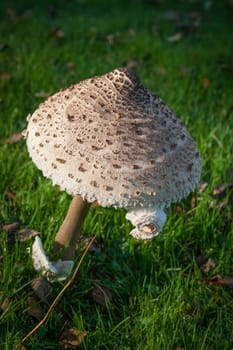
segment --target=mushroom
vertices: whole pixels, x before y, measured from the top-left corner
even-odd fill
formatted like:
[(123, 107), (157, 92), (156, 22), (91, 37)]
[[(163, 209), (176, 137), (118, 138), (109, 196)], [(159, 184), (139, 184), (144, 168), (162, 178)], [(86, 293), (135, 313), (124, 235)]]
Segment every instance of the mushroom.
[[(75, 244), (80, 233), (82, 225), (91, 203), (96, 201), (103, 207), (127, 208), (126, 218), (136, 227), (131, 231), (131, 235), (138, 239), (152, 239), (161, 231), (166, 220), (164, 209), (193, 191), (199, 181), (201, 170), (200, 154), (194, 141), (183, 124), (158, 95), (154, 94), (144, 87), (135, 73), (128, 68), (118, 68), (107, 74), (82, 81), (49, 97), (28, 119), (28, 124), (25, 134), (28, 150), (33, 162), (54, 185), (59, 185), (61, 190), (74, 196), (65, 219), (55, 238), (54, 252), (62, 252), (62, 259), (71, 267), (75, 256)], [(36, 268), (43, 268), (56, 273), (56, 266), (48, 261), (41, 244), (37, 237), (34, 249), (34, 264)], [(63, 265), (60, 260), (58, 270)]]

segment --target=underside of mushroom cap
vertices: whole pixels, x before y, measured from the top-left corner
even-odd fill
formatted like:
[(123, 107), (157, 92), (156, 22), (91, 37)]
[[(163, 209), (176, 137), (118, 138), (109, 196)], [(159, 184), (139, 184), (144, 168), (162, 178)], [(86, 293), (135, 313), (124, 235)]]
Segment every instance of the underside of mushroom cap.
[(122, 67), (107, 74), (83, 81), (59, 92), (47, 99), (28, 119), (28, 124), (26, 132), (27, 146), (33, 161), (46, 177), (50, 178), (54, 184), (59, 185), (61, 189), (73, 195), (79, 194), (89, 202), (98, 201), (100, 205), (130, 208), (142, 206), (149, 207), (155, 206), (162, 208), (180, 199), (191, 192), (199, 181), (201, 169), (199, 152), (194, 141), (185, 127), (159, 97), (143, 87), (137, 76), (130, 70)]

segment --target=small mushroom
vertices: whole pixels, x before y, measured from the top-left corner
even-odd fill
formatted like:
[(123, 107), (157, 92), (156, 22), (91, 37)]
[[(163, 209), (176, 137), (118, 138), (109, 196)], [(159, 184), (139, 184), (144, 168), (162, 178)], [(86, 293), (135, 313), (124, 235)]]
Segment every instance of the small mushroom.
[[(128, 212), (126, 216), (135, 227), (130, 233), (138, 239), (151, 239), (161, 231), (166, 220), (164, 208), (188, 195), (195, 187), (199, 181), (201, 170), (200, 156), (196, 144), (183, 124), (162, 100), (143, 86), (134, 72), (126, 68), (118, 68), (107, 74), (82, 81), (49, 97), (28, 119), (28, 125), (25, 134), (28, 150), (33, 161), (46, 177), (50, 178), (54, 185), (59, 185), (61, 189), (74, 196), (66, 217), (56, 236), (54, 250), (63, 252), (62, 259), (73, 261), (75, 254), (75, 243), (91, 203), (97, 201), (103, 207), (125, 208)], [(44, 254), (41, 245), (39, 251)]]

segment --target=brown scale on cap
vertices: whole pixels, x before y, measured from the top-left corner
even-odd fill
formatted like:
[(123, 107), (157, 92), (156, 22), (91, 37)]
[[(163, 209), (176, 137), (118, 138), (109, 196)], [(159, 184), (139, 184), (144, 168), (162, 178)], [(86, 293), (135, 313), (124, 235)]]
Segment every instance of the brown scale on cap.
[(29, 121), (27, 129), (27, 145), (32, 159), (45, 176), (50, 177), (53, 182), (72, 195), (79, 194), (89, 202), (97, 200), (100, 205), (130, 208), (134, 206), (159, 207), (169, 206), (171, 202), (177, 201), (193, 190), (199, 180), (200, 174), (200, 157), (195, 143), (183, 124), (158, 96), (143, 87), (137, 76), (130, 69), (120, 68), (104, 75), (85, 80), (69, 88), (62, 90), (46, 100), (33, 114)]

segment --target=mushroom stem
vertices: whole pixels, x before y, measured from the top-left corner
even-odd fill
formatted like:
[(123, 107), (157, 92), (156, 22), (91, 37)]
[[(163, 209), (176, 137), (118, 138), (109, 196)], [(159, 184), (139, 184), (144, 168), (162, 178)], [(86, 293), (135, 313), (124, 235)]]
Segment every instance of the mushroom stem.
[(79, 195), (73, 196), (73, 198), (65, 218), (55, 237), (54, 250), (55, 255), (58, 253), (62, 255), (61, 258), (64, 260), (74, 260), (75, 254), (76, 243), (79, 236), (85, 218), (89, 210), (90, 204)]

